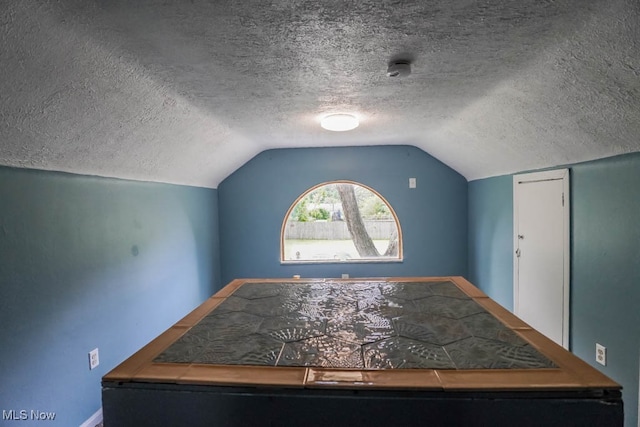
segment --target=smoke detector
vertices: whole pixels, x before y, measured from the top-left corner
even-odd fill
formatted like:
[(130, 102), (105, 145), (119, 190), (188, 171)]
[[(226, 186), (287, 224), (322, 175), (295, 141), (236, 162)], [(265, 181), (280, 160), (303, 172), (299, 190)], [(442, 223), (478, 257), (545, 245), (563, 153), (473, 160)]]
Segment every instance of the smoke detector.
[(406, 60), (396, 60), (389, 63), (387, 71), (387, 77), (408, 77), (411, 73), (411, 63)]

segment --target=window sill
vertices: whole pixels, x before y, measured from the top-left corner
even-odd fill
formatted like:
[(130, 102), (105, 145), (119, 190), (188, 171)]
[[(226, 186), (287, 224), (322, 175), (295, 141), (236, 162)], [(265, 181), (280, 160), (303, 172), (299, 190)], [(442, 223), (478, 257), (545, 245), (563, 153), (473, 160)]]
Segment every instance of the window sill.
[(364, 259), (334, 260), (318, 259), (320, 260), (281, 260), (280, 263), (282, 265), (299, 265), (310, 264), (314, 265), (319, 264), (352, 264), (375, 263), (375, 264), (382, 263), (402, 263), (403, 259), (396, 258), (392, 259), (388, 258), (384, 259), (366, 258)]

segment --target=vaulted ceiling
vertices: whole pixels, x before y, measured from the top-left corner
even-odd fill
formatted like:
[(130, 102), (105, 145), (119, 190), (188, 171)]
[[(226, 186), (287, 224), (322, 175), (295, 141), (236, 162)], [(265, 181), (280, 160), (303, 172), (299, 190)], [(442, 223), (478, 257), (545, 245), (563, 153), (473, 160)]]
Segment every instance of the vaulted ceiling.
[[(636, 0), (221, 0), (161, 1), (139, 0), (5, 0), (0, 14), (0, 165), (4, 165), (215, 188), (229, 174), (265, 148), (410, 144), (421, 148), (471, 180), (486, 177), (640, 151), (640, 3)], [(354, 112), (362, 122), (356, 130), (338, 133), (319, 128), (320, 116), (334, 112)], [(390, 60), (400, 58), (412, 61), (412, 74), (405, 78), (390, 78), (385, 74)]]

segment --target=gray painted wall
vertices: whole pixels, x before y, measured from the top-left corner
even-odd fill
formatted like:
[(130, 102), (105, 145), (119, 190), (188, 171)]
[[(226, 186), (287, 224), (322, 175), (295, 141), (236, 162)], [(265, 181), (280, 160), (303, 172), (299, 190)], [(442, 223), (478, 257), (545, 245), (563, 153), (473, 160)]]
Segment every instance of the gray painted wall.
[[(418, 148), (407, 146), (378, 146), (367, 147), (290, 149), (269, 150), (258, 155), (222, 182), (218, 189), (220, 210), (220, 231), (222, 278), (224, 283), (238, 277), (290, 277), (298, 273), (303, 277), (338, 277), (345, 272), (353, 277), (374, 276), (467, 275), (467, 182), (462, 176)], [(380, 193), (391, 205), (399, 218), (404, 238), (404, 261), (400, 263), (381, 263), (298, 265), (281, 265), (279, 260), (280, 248), (280, 231), (285, 214), (297, 197), (315, 184), (338, 179), (353, 180), (371, 187)], [(410, 189), (407, 182), (410, 177), (417, 177), (417, 189)]]
[[(574, 353), (623, 385), (626, 417), (625, 426), (636, 427), (638, 417), (638, 352), (640, 342), (640, 154), (631, 154), (571, 166), (571, 293), (571, 348)], [(508, 308), (512, 308), (513, 293), (512, 238), (513, 223), (512, 176), (503, 176), (469, 182), (469, 278), (489, 295)], [(594, 358), (596, 341), (607, 347), (608, 366), (603, 367), (595, 363)]]
[[(78, 426), (101, 406), (100, 377), (199, 304), (219, 287), (216, 190), (136, 182), (0, 167), (0, 333), (0, 410), (34, 410), (56, 412), (56, 421), (46, 425)], [(89, 371), (87, 353), (95, 347), (100, 349), (100, 367)], [(19, 425), (35, 425), (39, 422), (23, 421)]]

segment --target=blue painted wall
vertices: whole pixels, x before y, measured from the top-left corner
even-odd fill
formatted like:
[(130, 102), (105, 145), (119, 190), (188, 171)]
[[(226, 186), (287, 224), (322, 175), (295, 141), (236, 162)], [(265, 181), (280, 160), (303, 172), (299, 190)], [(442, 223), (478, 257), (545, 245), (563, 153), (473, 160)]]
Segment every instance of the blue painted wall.
[[(504, 176), (466, 183), (463, 177), (422, 151), (409, 145), (378, 147), (290, 149), (264, 151), (225, 180), (217, 190), (106, 179), (0, 167), (0, 409), (55, 411), (58, 420), (50, 425), (78, 425), (100, 407), (100, 377), (176, 321), (234, 277), (314, 277), (414, 275), (464, 275), (507, 308), (512, 308), (512, 176)], [(640, 330), (640, 155), (634, 154), (571, 166), (572, 208), (572, 348), (575, 353), (625, 386), (626, 427), (636, 427)], [(379, 191), (394, 207), (404, 230), (404, 263), (364, 264), (279, 265), (279, 235), (284, 215), (293, 201), (312, 185), (336, 179), (356, 180)], [(593, 362), (594, 342), (607, 345), (609, 366), (603, 368)], [(98, 346), (102, 363), (95, 371), (88, 371), (87, 352)], [(418, 189), (408, 189), (408, 177), (417, 177)]]
[[(219, 287), (219, 253), (217, 237), (217, 190), (117, 180), (0, 167), (0, 410), (35, 410), (56, 412), (56, 421), (46, 425), (78, 426), (101, 407), (101, 377), (203, 301)], [(88, 352), (96, 347), (100, 348), (100, 366), (91, 372), (88, 368)], [(38, 425), (42, 422), (5, 421), (1, 425)]]
[[(299, 273), (302, 277), (339, 277), (343, 272), (355, 277), (370, 276), (467, 275), (467, 182), (462, 176), (418, 148), (407, 146), (377, 146), (371, 147), (280, 149), (262, 152), (222, 182), (218, 189), (220, 209), (220, 228), (222, 280), (226, 282), (239, 277), (289, 277)], [(300, 265), (280, 265), (280, 233), (283, 219), (288, 209), (298, 196), (314, 185), (337, 179), (353, 180), (374, 188), (392, 205), (400, 221), (404, 238), (404, 261), (400, 263), (380, 263)], [(417, 189), (409, 189), (407, 180), (411, 177), (417, 177)]]
[[(638, 362), (640, 346), (640, 154), (631, 154), (571, 166), (571, 291), (571, 348), (574, 353), (624, 386), (623, 396), (625, 404), (625, 427), (636, 427), (638, 416)], [(513, 208), (511, 175), (469, 182), (469, 267), (470, 279), (490, 296), (508, 308), (512, 308), (512, 212)], [(596, 341), (607, 347), (608, 366), (603, 367), (595, 363), (594, 358)]]
[(469, 183), (469, 255), (469, 280), (480, 287), (496, 301), (509, 310), (513, 310), (513, 263), (512, 259), (513, 247), (513, 199), (512, 176), (503, 176), (495, 178), (473, 181)]

